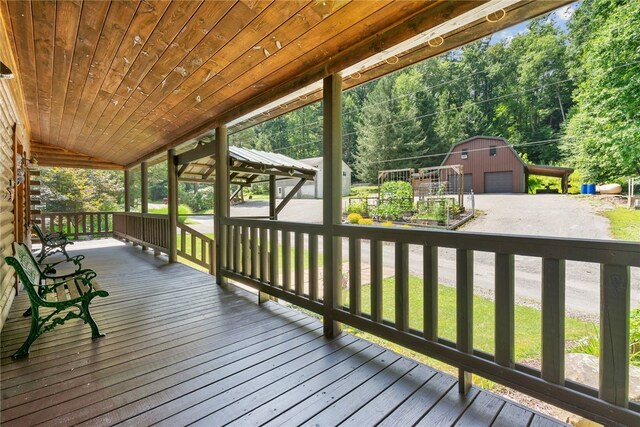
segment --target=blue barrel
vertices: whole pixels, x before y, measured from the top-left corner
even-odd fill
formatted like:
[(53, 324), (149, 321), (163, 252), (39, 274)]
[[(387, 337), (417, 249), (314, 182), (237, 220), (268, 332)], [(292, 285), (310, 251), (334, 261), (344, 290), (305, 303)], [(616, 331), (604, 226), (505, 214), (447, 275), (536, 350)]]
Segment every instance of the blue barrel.
[(586, 184), (581, 184), (580, 191), (581, 194), (588, 194), (588, 185)]
[(596, 193), (596, 185), (594, 184), (588, 184), (587, 187), (588, 187), (587, 190), (588, 194), (593, 195), (597, 194)]

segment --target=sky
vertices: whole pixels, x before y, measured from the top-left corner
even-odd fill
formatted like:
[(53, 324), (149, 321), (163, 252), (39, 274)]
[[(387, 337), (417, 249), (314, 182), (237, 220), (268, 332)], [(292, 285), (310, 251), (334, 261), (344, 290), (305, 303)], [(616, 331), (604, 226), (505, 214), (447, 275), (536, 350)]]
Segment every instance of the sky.
[[(580, 3), (576, 2), (558, 9), (550, 14), (549, 19), (553, 20), (560, 29), (565, 30), (567, 29), (567, 23)], [(527, 27), (530, 21), (526, 21), (501, 31), (492, 36), (491, 44), (496, 43), (504, 40), (508, 40), (519, 34), (525, 33), (528, 31)]]

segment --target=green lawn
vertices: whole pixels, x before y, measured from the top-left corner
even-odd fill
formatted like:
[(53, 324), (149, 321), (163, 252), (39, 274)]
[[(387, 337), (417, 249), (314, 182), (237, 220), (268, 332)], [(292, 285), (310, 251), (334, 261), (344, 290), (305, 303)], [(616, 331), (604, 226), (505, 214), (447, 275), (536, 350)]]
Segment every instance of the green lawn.
[[(541, 312), (534, 308), (516, 305), (515, 310), (515, 355), (516, 361), (539, 358), (541, 353)], [(494, 354), (494, 303), (490, 299), (474, 295), (474, 348)], [(456, 289), (441, 285), (439, 289), (438, 322), (439, 336), (454, 341), (456, 336)], [(411, 327), (421, 330), (423, 319), (422, 312), (423, 302), (422, 279), (411, 276), (409, 283), (409, 319)], [(566, 318), (565, 340), (572, 341), (591, 335), (597, 330), (595, 324), (574, 319)], [(383, 281), (383, 315), (385, 319), (393, 320), (395, 306), (394, 283), (393, 277)], [(362, 289), (362, 312), (370, 313), (370, 286), (366, 285)], [(425, 360), (425, 356), (411, 355)], [(348, 294), (344, 299), (348, 304)]]
[(640, 241), (640, 210), (634, 210), (623, 207), (619, 207), (615, 209), (603, 212), (601, 214), (610, 220), (610, 230), (614, 239), (628, 241)]

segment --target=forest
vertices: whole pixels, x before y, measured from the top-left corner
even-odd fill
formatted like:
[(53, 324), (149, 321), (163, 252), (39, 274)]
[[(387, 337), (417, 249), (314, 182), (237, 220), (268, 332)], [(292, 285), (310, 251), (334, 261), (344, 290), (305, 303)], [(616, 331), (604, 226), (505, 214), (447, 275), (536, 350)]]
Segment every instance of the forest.
[[(578, 178), (591, 182), (622, 182), (627, 177), (640, 175), (640, 15), (636, 0), (586, 0), (571, 9), (573, 13), (564, 20), (554, 13), (534, 19), (519, 33), (506, 38), (490, 37), (346, 91), (343, 96), (343, 159), (355, 170), (355, 179), (360, 182), (375, 182), (378, 170), (439, 165), (453, 144), (474, 135), (503, 136), (528, 163), (575, 167)], [(285, 154), (296, 159), (320, 156), (322, 144), (322, 105), (318, 102), (229, 136), (230, 144)], [(50, 183), (44, 194), (48, 210), (81, 210), (110, 209), (123, 202), (121, 172), (48, 169), (43, 180)], [(159, 200), (167, 189), (162, 164), (152, 170), (150, 180), (152, 199)], [(194, 199), (198, 188), (182, 184), (181, 198)], [(134, 176), (134, 194), (140, 186)]]

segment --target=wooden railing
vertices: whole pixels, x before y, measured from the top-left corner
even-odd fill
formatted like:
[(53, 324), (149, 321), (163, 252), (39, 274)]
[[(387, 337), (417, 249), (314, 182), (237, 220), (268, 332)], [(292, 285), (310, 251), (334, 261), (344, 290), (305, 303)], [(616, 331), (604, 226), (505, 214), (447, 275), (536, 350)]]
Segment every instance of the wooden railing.
[[(304, 308), (339, 321), (460, 368), (461, 389), (468, 385), (470, 372), (606, 424), (640, 425), (639, 404), (628, 401), (629, 364), (630, 266), (640, 267), (640, 245), (633, 243), (528, 237), (340, 225), (329, 227), (314, 225), (258, 220), (221, 218), (221, 275)], [(600, 384), (598, 390), (565, 379), (564, 365), (565, 347), (565, 266), (566, 260), (600, 264)], [(542, 364), (540, 370), (514, 362), (514, 320), (514, 255), (538, 258), (542, 269)], [(495, 345), (493, 354), (478, 350), (473, 346), (473, 259), (475, 251), (492, 252), (495, 257)], [(438, 248), (454, 248), (456, 255), (456, 341), (445, 339), (439, 334), (438, 315)], [(344, 277), (319, 279), (322, 270), (319, 246), (324, 236), (335, 237), (348, 240), (348, 286)], [(409, 245), (421, 248), (423, 301), (421, 309), (424, 323), (413, 329), (409, 323), (409, 254)], [(383, 252), (393, 250), (394, 280), (393, 293), (383, 296)], [(343, 286), (348, 294), (344, 305), (333, 307), (324, 304), (323, 295), (335, 295), (332, 285)], [(365, 303), (362, 298), (363, 258), (368, 260), (370, 300)], [(383, 298), (394, 298), (395, 309), (389, 319), (383, 317)]]
[(187, 260), (207, 269), (211, 275), (216, 275), (215, 264), (215, 243), (213, 239), (203, 234), (184, 224), (178, 223), (179, 234), (178, 238), (177, 255)]
[(112, 216), (115, 212), (42, 212), (36, 216), (40, 221), (40, 227), (44, 233), (63, 232), (73, 239), (77, 239), (82, 236), (97, 237), (108, 237), (112, 235), (113, 229), (113, 220)]
[(162, 252), (168, 252), (169, 248), (169, 219), (167, 215), (155, 214), (147, 214), (128, 212), (113, 213), (113, 235)]

